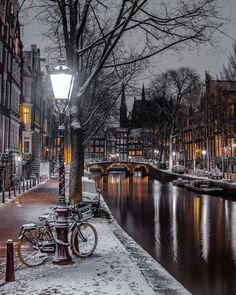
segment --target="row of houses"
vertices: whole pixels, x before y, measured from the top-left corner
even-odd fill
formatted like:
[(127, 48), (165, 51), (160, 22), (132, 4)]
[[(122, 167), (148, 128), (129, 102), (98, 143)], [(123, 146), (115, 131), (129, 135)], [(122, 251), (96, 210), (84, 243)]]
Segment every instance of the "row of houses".
[[(205, 89), (197, 111), (183, 114), (184, 122), (181, 122), (181, 126), (176, 125), (175, 135), (172, 139), (172, 146), (173, 164), (181, 164), (189, 168), (203, 168), (208, 169), (217, 166), (226, 172), (236, 172), (236, 81), (215, 80), (206, 72), (205, 81)], [(163, 166), (168, 166), (169, 156), (170, 135), (167, 131), (157, 132), (153, 124), (155, 114), (152, 110), (152, 101), (145, 98), (145, 91), (143, 86), (141, 99), (134, 99), (133, 107), (129, 115), (128, 114), (125, 96), (125, 92), (123, 87), (120, 108), (120, 126), (115, 128), (107, 128), (103, 130), (93, 139), (92, 144), (86, 149), (86, 159), (120, 160), (124, 161), (146, 159), (153, 159), (163, 164)]]
[(105, 131), (99, 132), (99, 134), (94, 137), (90, 145), (86, 150), (85, 157), (88, 161), (91, 160), (97, 160), (104, 161), (102, 160), (117, 161), (141, 161), (145, 158), (150, 158), (153, 152), (152, 145), (150, 141), (150, 129), (135, 128), (131, 130), (129, 128), (117, 127), (108, 127)]
[(134, 99), (133, 110), (128, 114), (125, 93), (125, 88), (123, 84), (121, 99), (119, 123), (117, 127), (110, 127), (108, 123), (104, 127), (92, 140), (90, 146), (86, 149), (85, 156), (86, 160), (98, 160), (131, 161), (141, 161), (145, 158), (153, 158), (154, 145), (153, 130), (147, 126), (149, 124), (142, 124), (143, 120), (143, 116), (145, 116), (145, 106), (151, 102), (146, 100), (144, 86), (143, 87), (141, 95), (141, 99)]
[(4, 181), (6, 186), (16, 176), (39, 174), (39, 166), (42, 159), (48, 160), (53, 158), (53, 152), (56, 144), (55, 139), (57, 135), (54, 133), (56, 121), (52, 106), (52, 101), (47, 91), (47, 86), (42, 69), (42, 64), (44, 61), (41, 57), (40, 51), (36, 45), (32, 45), (30, 50), (25, 51), (21, 40), (20, 24), (18, 19), (19, 1), (14, 0), (0, 1), (0, 182), (2, 186)]
[[(205, 91), (200, 104), (199, 112), (201, 112), (200, 119), (196, 121), (187, 120), (182, 132), (178, 135), (174, 141), (176, 152), (176, 160), (190, 167), (209, 168), (217, 166), (226, 172), (236, 172), (236, 81), (230, 81), (213, 79), (208, 73), (206, 73), (205, 80)], [(168, 143), (166, 147), (168, 150)]]

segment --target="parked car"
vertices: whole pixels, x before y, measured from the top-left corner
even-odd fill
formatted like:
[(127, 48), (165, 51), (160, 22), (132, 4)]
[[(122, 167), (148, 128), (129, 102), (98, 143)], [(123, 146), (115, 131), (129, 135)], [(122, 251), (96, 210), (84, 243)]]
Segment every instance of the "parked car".
[(219, 168), (211, 168), (210, 173), (209, 171), (208, 177), (214, 179), (221, 179), (223, 178), (223, 174), (220, 170)]
[(100, 202), (101, 194), (99, 189), (97, 189), (96, 184), (96, 182), (92, 179), (88, 177), (84, 176), (82, 178), (82, 202), (85, 204), (91, 204), (94, 212), (99, 212), (100, 208)]
[(177, 165), (172, 167), (172, 172), (175, 173), (181, 174), (185, 173), (185, 167), (181, 165)]

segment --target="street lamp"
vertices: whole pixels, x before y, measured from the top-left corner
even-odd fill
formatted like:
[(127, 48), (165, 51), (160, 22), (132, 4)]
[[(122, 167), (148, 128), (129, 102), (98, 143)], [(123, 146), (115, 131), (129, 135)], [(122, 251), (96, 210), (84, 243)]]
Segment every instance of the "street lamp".
[(59, 198), (55, 210), (57, 215), (56, 219), (56, 223), (55, 227), (57, 236), (57, 247), (53, 262), (57, 264), (64, 264), (71, 263), (71, 259), (68, 248), (68, 220), (67, 222), (68, 210), (66, 205), (65, 190), (65, 176), (64, 153), (64, 140), (65, 122), (64, 124), (65, 111), (72, 92), (74, 79), (74, 75), (72, 70), (66, 66), (61, 65), (56, 67), (53, 71), (49, 72), (53, 91), (55, 100), (55, 104), (58, 110), (60, 115), (59, 130)]
[(159, 150), (155, 149), (154, 150), (155, 157), (154, 157), (157, 162), (158, 160)]
[(174, 164), (173, 162), (174, 166), (176, 163), (175, 164), (176, 160), (176, 152), (174, 150), (172, 153), (173, 159)]
[(203, 160), (203, 170), (205, 168), (205, 164), (204, 164), (206, 153), (207, 153), (206, 150), (202, 150)]

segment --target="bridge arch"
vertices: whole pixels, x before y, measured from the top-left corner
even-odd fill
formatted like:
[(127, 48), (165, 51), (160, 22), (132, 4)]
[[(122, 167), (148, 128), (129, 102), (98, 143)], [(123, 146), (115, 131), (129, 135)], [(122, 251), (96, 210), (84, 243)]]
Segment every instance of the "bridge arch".
[(92, 164), (86, 165), (92, 173), (94, 169), (95, 170), (98, 171), (102, 174), (106, 173), (104, 171), (105, 169), (100, 165), (96, 163)]
[(106, 167), (106, 173), (108, 173), (110, 169), (111, 169), (116, 166), (120, 167), (119, 166), (124, 168), (125, 170), (125, 174), (130, 174), (130, 170), (131, 170), (127, 164), (118, 162), (116, 163), (112, 163)]
[(135, 170), (136, 170), (140, 169), (142, 174), (142, 176), (150, 175), (149, 174), (149, 170), (147, 166), (142, 164), (138, 164), (134, 166), (132, 171), (134, 174)]
[(150, 167), (149, 165), (145, 163), (133, 162), (124, 162), (126, 161), (120, 162), (116, 161), (112, 162), (108, 161), (100, 161), (102, 162), (88, 163), (87, 162), (86, 167), (91, 169), (92, 170), (96, 169), (96, 170), (101, 172), (102, 174), (106, 175), (110, 169), (112, 169), (114, 166), (123, 167), (125, 171), (126, 175), (131, 175), (133, 174), (135, 170), (140, 169), (142, 173), (143, 176), (149, 175), (150, 171)]

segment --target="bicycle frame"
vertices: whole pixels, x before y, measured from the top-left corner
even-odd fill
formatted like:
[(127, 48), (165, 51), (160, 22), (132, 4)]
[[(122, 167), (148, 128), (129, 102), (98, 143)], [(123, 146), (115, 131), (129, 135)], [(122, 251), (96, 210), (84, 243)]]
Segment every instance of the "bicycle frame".
[[(43, 247), (45, 247), (48, 245), (44, 245), (40, 243), (44, 241), (44, 237), (47, 233), (50, 241), (51, 239), (52, 243), (53, 244), (50, 245), (55, 247), (58, 242), (54, 236), (52, 229), (53, 227), (54, 229), (54, 224), (52, 225), (51, 223), (55, 223), (45, 219), (44, 221), (42, 220), (45, 224), (41, 227), (39, 227), (35, 224), (32, 224), (31, 227), (26, 227), (22, 226), (20, 232), (18, 239), (19, 240), (24, 238), (35, 247), (39, 248), (43, 253)], [(77, 225), (82, 224), (84, 223), (82, 222), (81, 222), (72, 214), (70, 217), (68, 233), (72, 234), (73, 231)], [(31, 234), (30, 230), (37, 230), (38, 232), (38, 236), (34, 238)], [(78, 235), (79, 233), (79, 236), (83, 242), (86, 242), (87, 240), (83, 235), (79, 229)], [(69, 242), (69, 246), (73, 246), (73, 244)], [(54, 251), (55, 253), (55, 248)]]
[[(31, 223), (22, 225), (18, 238), (19, 242), (17, 246), (17, 252), (21, 261), (28, 266), (35, 266), (40, 265), (55, 253), (57, 245), (63, 244), (63, 241), (57, 239), (55, 232), (55, 222), (50, 217), (52, 214), (50, 212), (39, 217), (39, 220), (43, 222), (42, 226)], [(86, 221), (92, 217), (88, 207), (81, 213), (80, 209), (71, 211), (69, 218), (69, 226), (68, 231), (70, 236), (69, 241), (65, 246), (70, 246), (73, 253), (75, 255), (82, 258), (89, 257), (94, 251), (97, 245), (97, 233), (95, 228)], [(92, 243), (86, 243), (90, 240), (86, 236), (90, 237), (87, 232), (92, 232)], [(88, 225), (88, 231), (86, 230)]]

